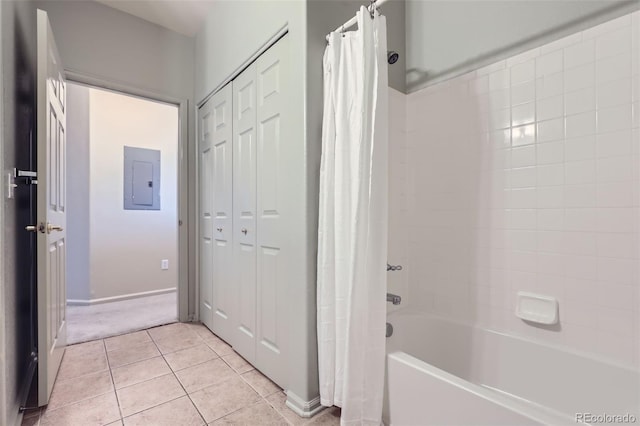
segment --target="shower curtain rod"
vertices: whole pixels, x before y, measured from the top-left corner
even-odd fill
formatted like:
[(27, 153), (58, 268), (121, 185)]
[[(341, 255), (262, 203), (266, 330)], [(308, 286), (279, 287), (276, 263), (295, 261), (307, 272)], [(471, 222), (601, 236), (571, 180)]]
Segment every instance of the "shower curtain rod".
[[(338, 32), (339, 31), (344, 32), (348, 28), (356, 24), (357, 20), (357, 16), (354, 16), (349, 20), (342, 25), (335, 29), (334, 32)], [(383, 4), (389, 0), (375, 0), (370, 2), (369, 6), (367, 8), (370, 13), (375, 9), (376, 10)], [(326, 38), (327, 42), (329, 39), (329, 35), (327, 35)]]

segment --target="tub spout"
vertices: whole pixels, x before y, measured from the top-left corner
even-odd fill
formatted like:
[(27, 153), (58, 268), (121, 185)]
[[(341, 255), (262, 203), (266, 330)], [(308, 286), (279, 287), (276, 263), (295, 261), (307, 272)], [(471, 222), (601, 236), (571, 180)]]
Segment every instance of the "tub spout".
[(394, 305), (399, 305), (401, 302), (401, 296), (389, 293), (387, 293), (387, 302), (391, 302)]

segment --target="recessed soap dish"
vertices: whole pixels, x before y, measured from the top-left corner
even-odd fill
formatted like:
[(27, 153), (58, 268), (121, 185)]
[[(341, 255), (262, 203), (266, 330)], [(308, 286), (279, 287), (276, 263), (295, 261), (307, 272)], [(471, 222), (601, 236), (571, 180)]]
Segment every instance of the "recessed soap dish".
[(524, 320), (540, 324), (551, 325), (558, 323), (558, 303), (557, 299), (553, 297), (526, 292), (518, 292), (517, 297), (516, 316)]

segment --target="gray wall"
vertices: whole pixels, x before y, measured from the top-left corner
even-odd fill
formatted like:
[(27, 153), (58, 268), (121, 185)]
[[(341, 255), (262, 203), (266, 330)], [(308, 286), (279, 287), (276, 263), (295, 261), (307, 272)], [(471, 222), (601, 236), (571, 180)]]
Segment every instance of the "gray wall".
[[(196, 99), (200, 102), (220, 85), (226, 79), (239, 71), (239, 67), (253, 55), (271, 38), (287, 25), (291, 34), (291, 50), (296, 52), (296, 56), (291, 58), (303, 60), (302, 52), (304, 41), (303, 29), (305, 23), (303, 13), (305, 4), (305, 0), (287, 0), (275, 1), (253, 0), (223, 0), (218, 2), (209, 14), (205, 23), (196, 36), (196, 71)], [(302, 81), (303, 73), (294, 77), (298, 82)]]
[(89, 168), (90, 132), (89, 123), (90, 111), (88, 87), (74, 84), (67, 84), (67, 185), (68, 221), (67, 238), (68, 242), (67, 299), (90, 300), (89, 274), (90, 266), (89, 224), (90, 210), (90, 172)]
[(406, 0), (407, 92), (415, 91), (431, 83), (447, 79), (546, 43), (566, 35), (624, 14), (640, 6), (640, 0), (533, 0), (521, 1), (475, 0), (455, 1), (433, 0)]
[[(0, 338), (0, 425), (17, 425), (21, 417), (18, 410), (22, 400), (21, 390), (24, 386), (27, 374), (25, 368), (25, 339), (30, 335), (29, 325), (25, 323), (29, 316), (29, 303), (23, 304), (25, 289), (29, 289), (29, 282), (24, 280), (25, 273), (29, 274), (29, 268), (21, 257), (24, 253), (18, 252), (31, 237), (19, 226), (26, 219), (19, 217), (24, 208), (15, 199), (9, 200), (5, 196), (6, 173), (14, 167), (29, 167), (28, 142), (28, 131), (32, 129), (35, 116), (34, 90), (35, 76), (35, 38), (36, 16), (32, 1), (0, 1), (1, 19), (1, 37), (2, 76), (0, 83), (2, 87), (1, 144), (2, 198), (0, 202), (2, 233), (0, 248), (0, 312), (2, 329)], [(24, 186), (21, 190), (21, 200), (28, 200)]]
[[(184, 118), (188, 128), (188, 135), (182, 149), (181, 156), (187, 158), (187, 166), (179, 190), (180, 205), (179, 210), (180, 218), (183, 222), (180, 235), (181, 253), (180, 264), (188, 273), (188, 295), (179, 289), (180, 306), (187, 308), (189, 316), (195, 313), (196, 280), (195, 273), (195, 256), (187, 256), (191, 251), (187, 249), (188, 241), (194, 241), (196, 222), (195, 196), (196, 184), (195, 118), (194, 109), (194, 39), (174, 32), (136, 17), (92, 1), (47, 0), (38, 2), (36, 6), (47, 11), (65, 70), (77, 72), (89, 77), (95, 77), (123, 87), (164, 97), (169, 97), (188, 101), (188, 114)], [(187, 320), (188, 316), (181, 311), (181, 320)]]
[(79, 1), (49, 0), (36, 3), (39, 8), (47, 11), (65, 70), (76, 71), (153, 92), (181, 98), (189, 98), (193, 97), (194, 47), (192, 38), (182, 35), (128, 14), (92, 1)]
[[(325, 36), (354, 16), (360, 5), (369, 5), (368, 0), (308, 0), (307, 18), (308, 24), (307, 40), (308, 44), (308, 77), (310, 82), (322, 81), (322, 59), (326, 44)], [(388, 65), (389, 79), (389, 86), (401, 92), (405, 92), (405, 64), (406, 58), (405, 35), (405, 0), (390, 0), (381, 7), (382, 14), (386, 16), (387, 28), (387, 49), (399, 52), (399, 60), (393, 65)]]
[[(6, 349), (5, 340), (5, 315), (0, 315), (0, 423), (6, 423), (6, 372), (5, 374), (6, 366), (5, 353)], [(5, 312), (5, 299), (4, 292), (5, 282), (4, 273), (5, 269), (4, 260), (4, 232), (0, 232), (0, 248), (3, 250), (0, 253), (0, 312)], [(0, 164), (4, 168), (4, 116), (3, 102), (0, 102)], [(0, 45), (0, 93), (3, 93), (4, 87), (4, 72), (3, 68), (4, 58), (4, 52)], [(5, 37), (3, 30), (4, 30), (3, 17), (4, 16), (2, 3), (0, 3), (0, 40)], [(0, 202), (0, 224), (3, 230), (6, 225), (4, 218), (4, 202)], [(1, 178), (0, 182), (4, 182)]]

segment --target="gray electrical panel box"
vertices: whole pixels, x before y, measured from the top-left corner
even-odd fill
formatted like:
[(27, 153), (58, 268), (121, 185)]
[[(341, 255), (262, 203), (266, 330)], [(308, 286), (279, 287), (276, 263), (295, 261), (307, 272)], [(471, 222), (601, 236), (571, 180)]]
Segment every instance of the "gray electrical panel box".
[(124, 146), (124, 210), (160, 210), (160, 166), (161, 152), (157, 150)]

